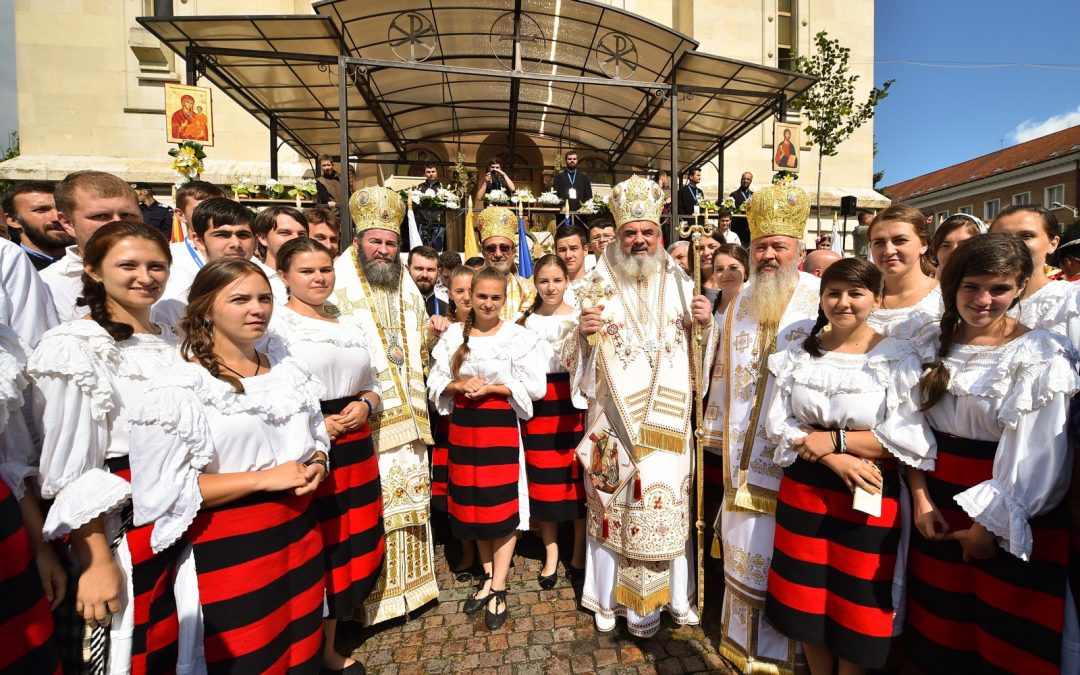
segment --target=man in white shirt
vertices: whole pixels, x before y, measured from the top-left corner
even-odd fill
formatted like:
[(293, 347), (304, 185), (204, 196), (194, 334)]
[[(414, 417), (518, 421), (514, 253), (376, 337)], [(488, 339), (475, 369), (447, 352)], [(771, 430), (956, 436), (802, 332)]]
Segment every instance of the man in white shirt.
[(218, 187), (206, 181), (190, 181), (177, 189), (175, 198), (176, 202), (175, 211), (184, 234), (184, 240), (169, 244), (173, 259), (168, 284), (162, 300), (177, 297), (174, 293), (183, 292), (186, 300), (186, 292), (195, 276), (205, 263), (205, 259), (194, 245), (192, 238), (192, 220), (194, 209), (201, 203), (210, 199), (226, 197), (225, 192)]
[[(230, 199), (219, 197), (202, 201), (191, 213), (191, 228), (190, 232), (192, 244), (202, 259), (209, 263), (222, 258), (253, 259), (257, 239), (252, 228), (253, 215), (248, 208)], [(182, 278), (175, 281), (170, 277), (165, 295), (153, 307), (153, 319), (176, 328), (186, 309), (191, 280)], [(264, 272), (277, 276), (275, 271), (269, 271), (264, 268)]]
[(717, 236), (723, 237), (726, 243), (737, 245), (743, 245), (738, 235), (731, 230), (732, 218), (731, 212), (725, 209), (719, 212), (718, 217), (718, 221)]
[(60, 222), (66, 232), (74, 238), (76, 243), (65, 250), (65, 255), (40, 273), (40, 277), (48, 287), (60, 321), (68, 321), (81, 318), (88, 313), (86, 308), (77, 305), (77, 299), (82, 295), (83, 287), (82, 281), (83, 267), (82, 251), (91, 237), (101, 226), (114, 221), (142, 222), (142, 215), (135, 192), (128, 183), (111, 174), (97, 171), (80, 171), (69, 174), (57, 185), (54, 196)]
[(556, 255), (566, 264), (569, 274), (568, 285), (564, 297), (564, 301), (574, 307), (578, 306), (577, 290), (583, 286), (587, 271), (584, 264), (586, 253), (587, 233), (580, 225), (567, 225), (559, 228), (555, 234), (555, 245)]
[(32, 263), (19, 246), (5, 239), (0, 239), (0, 323), (13, 329), (28, 348), (35, 348), (43, 333), (58, 324), (58, 317), (49, 292)]

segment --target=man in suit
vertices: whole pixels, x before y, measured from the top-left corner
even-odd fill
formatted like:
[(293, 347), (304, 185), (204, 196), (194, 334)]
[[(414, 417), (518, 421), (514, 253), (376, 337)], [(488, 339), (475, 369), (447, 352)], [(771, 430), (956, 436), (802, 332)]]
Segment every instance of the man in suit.
[(586, 174), (578, 170), (578, 155), (576, 151), (570, 150), (564, 155), (564, 170), (555, 175), (553, 181), (554, 190), (560, 199), (569, 202), (570, 211), (577, 211), (583, 202), (587, 202), (593, 198), (590, 177)]
[(753, 178), (753, 174), (748, 171), (742, 174), (740, 181), (740, 188), (729, 194), (734, 200), (736, 209), (749, 200), (753, 193), (751, 186)]
[(680, 219), (688, 220), (699, 214), (698, 204), (704, 197), (704, 193), (698, 186), (701, 180), (701, 173), (700, 169), (694, 168), (689, 172), (688, 181), (679, 191), (678, 196), (678, 207)]
[[(424, 244), (431, 247), (440, 252), (444, 249), (445, 237), (445, 225), (443, 221), (443, 211), (436, 209), (418, 209), (415, 212)], [(414, 188), (425, 194), (429, 190), (436, 192), (442, 188), (438, 175), (438, 167), (433, 164), (427, 164), (424, 169), (425, 180)]]

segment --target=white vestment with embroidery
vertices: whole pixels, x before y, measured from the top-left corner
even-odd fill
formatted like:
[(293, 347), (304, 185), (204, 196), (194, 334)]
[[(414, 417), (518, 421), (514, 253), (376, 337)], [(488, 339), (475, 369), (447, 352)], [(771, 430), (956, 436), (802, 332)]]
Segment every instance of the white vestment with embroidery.
[(720, 324), (720, 336), (705, 415), (705, 443), (708, 448), (720, 449), (723, 457), (724, 499), (715, 527), (722, 540), (725, 586), (722, 617), (721, 654), (745, 673), (789, 674), (803, 668), (801, 649), (766, 623), (764, 609), (766, 584), (773, 551), (776, 497), (784, 470), (773, 462), (775, 446), (765, 434), (766, 416), (774, 394), (774, 380), (768, 370), (768, 356), (807, 335), (805, 320), (817, 318), (820, 279), (802, 272), (777, 327), (773, 328), (758, 323), (749, 313), (751, 287), (745, 290), (729, 305)]

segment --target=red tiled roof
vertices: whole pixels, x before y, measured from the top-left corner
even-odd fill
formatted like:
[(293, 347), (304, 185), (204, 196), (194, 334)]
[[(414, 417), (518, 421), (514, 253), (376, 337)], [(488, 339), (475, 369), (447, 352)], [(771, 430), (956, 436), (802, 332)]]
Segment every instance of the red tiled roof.
[(881, 191), (897, 202), (970, 182), (1071, 154), (1080, 152), (1080, 126), (1076, 126), (1041, 137), (929, 173), (883, 188)]

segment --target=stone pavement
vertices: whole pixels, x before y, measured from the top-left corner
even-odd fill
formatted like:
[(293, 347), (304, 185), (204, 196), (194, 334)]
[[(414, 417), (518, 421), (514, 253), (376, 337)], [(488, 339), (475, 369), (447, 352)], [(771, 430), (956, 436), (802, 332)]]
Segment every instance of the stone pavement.
[(616, 630), (606, 634), (596, 631), (591, 612), (579, 608), (573, 587), (566, 581), (561, 563), (559, 584), (550, 591), (540, 591), (535, 578), (541, 567), (539, 545), (531, 535), (520, 540), (509, 580), (508, 608), (511, 616), (499, 631), (489, 632), (483, 622), (483, 613), (470, 617), (461, 612), (461, 602), (473, 592), (473, 583), (458, 583), (450, 573), (441, 545), (435, 547), (440, 599), (413, 613), (408, 621), (401, 619), (365, 629), (355, 622), (341, 622), (337, 641), (340, 652), (353, 654), (374, 675), (469, 672), (473, 675), (538, 675), (570, 673), (626, 674), (731, 673), (717, 654), (720, 619), (720, 577), (710, 586), (711, 574), (707, 576), (707, 606), (702, 626), (677, 626), (666, 617), (658, 634), (648, 640), (630, 636), (621, 619)]

